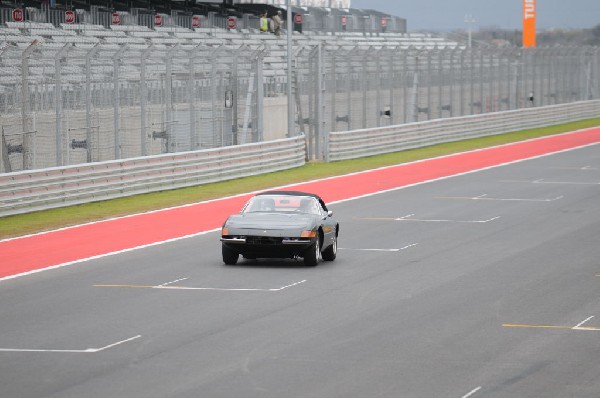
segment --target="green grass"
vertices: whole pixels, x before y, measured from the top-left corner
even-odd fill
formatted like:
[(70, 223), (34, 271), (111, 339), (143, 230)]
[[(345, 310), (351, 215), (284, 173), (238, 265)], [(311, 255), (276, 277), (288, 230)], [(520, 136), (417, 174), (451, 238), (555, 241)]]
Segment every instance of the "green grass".
[(190, 203), (299, 182), (403, 163), (486, 147), (551, 135), (600, 125), (600, 117), (577, 122), (487, 137), (442, 144), (428, 147), (357, 159), (329, 163), (311, 162), (299, 168), (228, 181), (135, 196), (25, 214), (0, 218), (0, 238), (19, 236), (83, 223)]

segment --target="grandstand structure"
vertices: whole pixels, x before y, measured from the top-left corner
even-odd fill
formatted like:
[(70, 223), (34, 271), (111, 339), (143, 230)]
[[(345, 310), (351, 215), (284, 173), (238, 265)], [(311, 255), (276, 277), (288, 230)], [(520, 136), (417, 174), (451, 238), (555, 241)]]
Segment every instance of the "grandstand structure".
[[(276, 139), (306, 133), (311, 157), (321, 158), (326, 132), (372, 127), (597, 98), (600, 69), (597, 49), (556, 49), (524, 51), (517, 49), (467, 49), (460, 43), (423, 33), (406, 33), (406, 20), (371, 10), (294, 6), (291, 10), (294, 16), (301, 15), (294, 27), (292, 54), (294, 71), (291, 83), (287, 81), (288, 50), (284, 38), (258, 31), (258, 15), (266, 10), (271, 16), (281, 8), (272, 4), (223, 4), (168, 1), (128, 1), (129, 8), (117, 1), (97, 2), (87, 0), (78, 8), (24, 7), (21, 21), (14, 21), (15, 8), (0, 7), (0, 173), (211, 148)], [(292, 85), (296, 107), (295, 131), (286, 131), (287, 84)]]
[[(0, 23), (11, 21), (46, 22), (58, 26), (64, 22), (100, 25), (109, 28), (113, 25), (139, 25), (151, 28), (158, 26), (168, 26), (190, 28), (228, 28), (230, 18), (236, 18), (235, 29), (259, 29), (259, 17), (264, 11), (271, 17), (281, 10), (285, 19), (287, 15), (286, 7), (279, 1), (248, 2), (225, 0), (221, 3), (167, 0), (163, 1), (153, 0), (113, 0), (109, 1), (89, 0), (68, 0), (69, 7), (48, 7), (47, 3), (40, 6), (38, 1), (18, 2), (20, 8), (6, 6), (0, 3)], [(406, 19), (370, 9), (359, 9), (335, 7), (343, 2), (338, 1), (327, 7), (316, 6), (323, 2), (303, 0), (301, 4), (310, 4), (306, 6), (294, 5), (290, 9), (294, 22), (293, 30), (300, 31), (379, 33), (387, 32), (407, 33)], [(18, 8), (21, 18), (16, 18), (13, 14)]]
[[(306, 6), (328, 8), (344, 8), (346, 9), (350, 8), (351, 2), (350, 0), (291, 0), (290, 3), (294, 6)], [(244, 4), (271, 4), (285, 6), (288, 0), (238, 0), (239, 3)]]

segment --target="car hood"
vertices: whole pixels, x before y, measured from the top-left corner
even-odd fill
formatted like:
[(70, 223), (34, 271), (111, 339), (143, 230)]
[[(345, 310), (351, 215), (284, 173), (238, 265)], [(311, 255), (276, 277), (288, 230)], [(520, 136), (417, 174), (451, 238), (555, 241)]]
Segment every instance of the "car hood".
[[(263, 231), (286, 230), (295, 230), (312, 229), (315, 224), (316, 215), (293, 213), (295, 214), (269, 213), (248, 213), (231, 216), (227, 221), (226, 226), (231, 230), (259, 230)], [(242, 231), (238, 231), (235, 233), (249, 233)]]

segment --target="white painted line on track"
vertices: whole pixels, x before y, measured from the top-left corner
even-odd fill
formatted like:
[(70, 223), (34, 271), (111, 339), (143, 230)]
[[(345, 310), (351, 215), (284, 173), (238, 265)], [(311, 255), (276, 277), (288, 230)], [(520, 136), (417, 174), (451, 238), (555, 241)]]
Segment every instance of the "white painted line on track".
[(491, 222), (500, 218), (500, 215), (489, 219), (483, 220), (461, 220), (439, 219), (427, 219), (409, 218), (413, 215), (406, 216), (394, 219), (396, 221), (403, 221), (426, 222), (432, 222), (436, 223), (440, 222), (457, 223), (486, 223)]
[(270, 289), (270, 291), (280, 291), (300, 284), (306, 282), (306, 280), (303, 280), (298, 282), (276, 289)]
[(575, 326), (574, 325), (573, 330), (583, 329), (585, 329), (581, 327), (590, 320), (594, 318), (594, 316), (591, 316), (589, 317)]
[(462, 220), (440, 219), (427, 219), (411, 218), (415, 214), (410, 214), (405, 216), (393, 218), (394, 217), (356, 217), (355, 219), (361, 220), (388, 221), (403, 221), (418, 222), (441, 223), (488, 223), (496, 220), (502, 217), (498, 216), (488, 219), (482, 220)]
[(388, 249), (376, 248), (342, 248), (338, 247), (338, 250), (343, 250), (364, 251), (371, 251), (392, 252), (398, 252), (409, 248), (418, 245), (417, 243), (413, 243), (408, 245), (401, 248), (392, 248)]
[(164, 287), (181, 281), (189, 279), (190, 278), (182, 278), (169, 282), (159, 285), (159, 287)]
[(556, 184), (575, 185), (600, 185), (600, 182), (586, 182), (566, 181), (548, 181), (544, 179), (540, 179), (533, 181), (533, 183), (538, 184)]
[(171, 284), (181, 280), (189, 279), (184, 277), (183, 279), (159, 285), (146, 285), (124, 284), (97, 284), (93, 286), (98, 287), (126, 288), (130, 288), (171, 290), (209, 291), (227, 291), (250, 292), (278, 292), (306, 282), (307, 280), (299, 281), (282, 287), (265, 289), (266, 288), (230, 288), (208, 287), (197, 287), (175, 286)]
[(447, 199), (470, 200), (476, 200), (499, 201), (512, 201), (535, 202), (551, 202), (559, 200), (564, 198), (564, 196), (559, 196), (552, 198), (535, 199), (525, 198), (495, 198), (487, 196), (487, 194), (483, 194), (475, 197), (437, 197), (440, 199)]
[(554, 167), (555, 169), (566, 170), (572, 170), (585, 171), (589, 171), (600, 170), (596, 167), (590, 166), (586, 166), (582, 167)]
[(369, 251), (388, 252), (398, 252), (402, 249), (397, 248), (393, 249), (388, 249), (368, 248), (346, 248), (338, 247), (338, 250), (343, 250), (362, 251)]
[(7, 348), (0, 348), (0, 352), (21, 352), (44, 353), (97, 353), (114, 347), (137, 339), (141, 337), (141, 335), (137, 335), (127, 339), (116, 342), (100, 348), (90, 348), (81, 350), (71, 349), (29, 349)]
[(548, 181), (544, 179), (533, 180), (535, 181), (527, 180), (503, 180), (499, 182), (512, 183), (519, 183), (540, 184), (545, 184), (568, 185), (600, 185), (600, 182), (587, 182), (565, 181)]
[(476, 393), (482, 389), (481, 385), (468, 393), (461, 398), (467, 398), (472, 396)]

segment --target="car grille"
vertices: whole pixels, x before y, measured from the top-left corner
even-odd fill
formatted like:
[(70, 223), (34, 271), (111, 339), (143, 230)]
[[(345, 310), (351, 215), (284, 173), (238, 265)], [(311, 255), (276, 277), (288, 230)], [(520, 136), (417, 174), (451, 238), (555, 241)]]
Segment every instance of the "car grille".
[(282, 244), (282, 238), (278, 237), (253, 236), (247, 236), (246, 239), (246, 244), (255, 245), (278, 245)]

